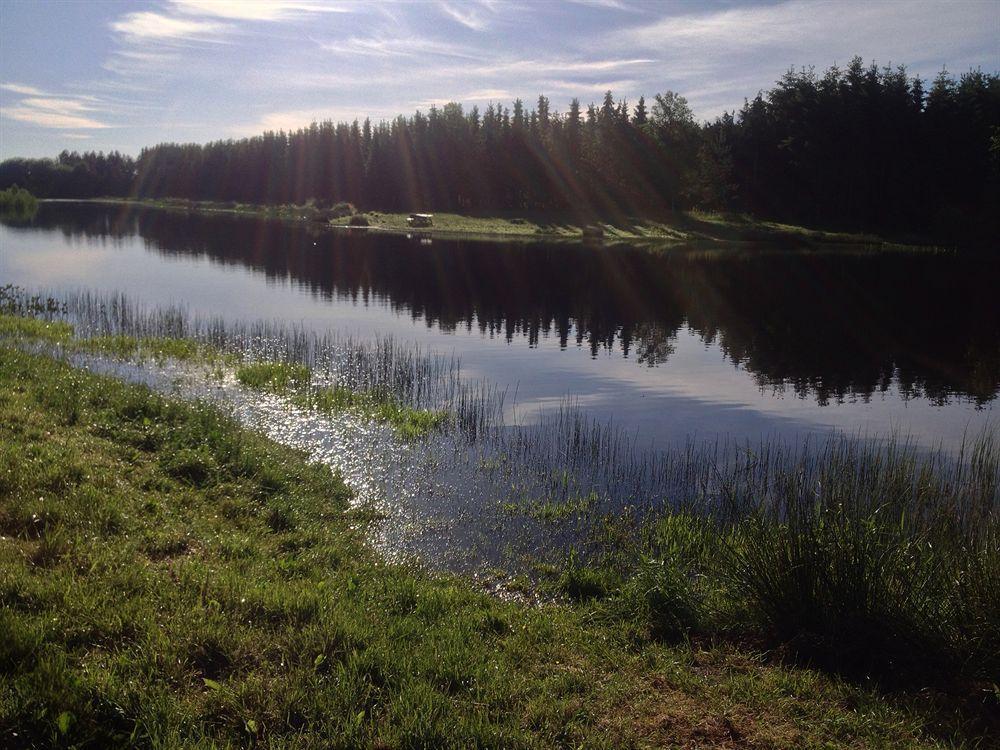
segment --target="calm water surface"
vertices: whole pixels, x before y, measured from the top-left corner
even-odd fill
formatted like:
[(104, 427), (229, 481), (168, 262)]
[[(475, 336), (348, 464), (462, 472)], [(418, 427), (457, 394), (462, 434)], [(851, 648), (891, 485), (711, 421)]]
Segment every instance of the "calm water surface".
[(611, 420), (657, 446), (720, 435), (756, 441), (763, 436), (795, 439), (832, 430), (873, 434), (897, 430), (930, 447), (959, 445), (964, 434), (994, 423), (1000, 382), (1000, 265), (990, 260), (945, 254), (786, 253), (773, 249), (661, 252), (542, 243), (497, 243), (324, 232), (308, 226), (225, 216), (197, 216), (79, 204), (44, 204), (34, 221), (0, 226), (0, 281), (38, 290), (120, 291), (153, 305), (182, 303), (193, 313), (236, 319), (275, 319), (365, 336), (387, 334), (436, 352), (458, 355), (467, 376), (506, 385), (516, 397), (510, 419), (528, 423), (569, 396), (598, 418)]

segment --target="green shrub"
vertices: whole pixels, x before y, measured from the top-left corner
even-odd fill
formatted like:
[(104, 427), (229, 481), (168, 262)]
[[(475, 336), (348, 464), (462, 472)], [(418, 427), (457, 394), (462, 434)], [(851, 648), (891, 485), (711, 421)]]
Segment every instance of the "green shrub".
[(15, 185), (4, 190), (0, 190), (0, 213), (11, 215), (18, 217), (29, 217), (37, 211), (37, 199), (30, 192)]
[(346, 202), (338, 202), (329, 209), (329, 214), (330, 218), (335, 219), (353, 216), (358, 212), (352, 203)]
[(678, 561), (666, 559), (646, 559), (641, 562), (637, 571), (624, 587), (612, 606), (623, 619), (635, 621), (644, 626), (650, 636), (659, 640), (675, 640), (700, 627), (703, 621), (698, 594), (695, 590), (694, 580)]

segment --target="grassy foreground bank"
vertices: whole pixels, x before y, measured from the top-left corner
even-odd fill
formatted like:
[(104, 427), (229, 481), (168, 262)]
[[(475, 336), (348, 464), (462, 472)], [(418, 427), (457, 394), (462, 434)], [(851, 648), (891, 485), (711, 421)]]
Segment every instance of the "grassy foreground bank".
[(0, 633), (0, 745), (15, 747), (196, 747), (256, 745), (274, 747), (937, 747), (972, 742), (975, 727), (938, 722), (953, 706), (936, 704), (932, 693), (886, 697), (813, 671), (774, 664), (749, 647), (666, 642), (624, 617), (609, 617), (598, 602), (533, 607), (480, 594), (464, 581), (383, 563), (371, 555), (357, 529), (365, 520), (348, 508), (349, 491), (336, 477), (293, 452), (245, 430), (206, 406), (174, 403), (148, 391), (0, 345)]

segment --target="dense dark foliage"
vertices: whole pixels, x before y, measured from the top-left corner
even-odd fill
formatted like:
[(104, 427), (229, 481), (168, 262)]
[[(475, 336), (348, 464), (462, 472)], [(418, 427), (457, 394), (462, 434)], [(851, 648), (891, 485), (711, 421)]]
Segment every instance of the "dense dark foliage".
[(15, 185), (20, 186), (36, 196), (44, 198), (86, 198), (104, 196), (127, 196), (132, 192), (137, 163), (133, 158), (115, 151), (107, 154), (91, 152), (81, 153), (64, 151), (55, 159), (36, 159), (12, 158), (0, 163), (0, 189)]
[(135, 195), (275, 204), (343, 201), (386, 210), (570, 210), (582, 216), (647, 214), (692, 207), (750, 212), (761, 217), (836, 228), (984, 238), (994, 236), (998, 221), (991, 207), (1000, 204), (1000, 74), (971, 71), (957, 79), (942, 71), (926, 92), (923, 80), (908, 77), (904, 68), (880, 68), (855, 58), (844, 71), (834, 66), (820, 76), (810, 69), (788, 71), (771, 91), (746, 102), (740, 111), (698, 126), (685, 99), (671, 92), (633, 104), (606, 94), (602, 103), (583, 110), (575, 98), (566, 113), (555, 113), (544, 95), (529, 112), (522, 101), (466, 111), (457, 103), (380, 124), (322, 122), (294, 132), (269, 132), (257, 137), (206, 144), (163, 144), (143, 150), (135, 163), (120, 154), (63, 154), (55, 161), (11, 160), (0, 166), (0, 187), (16, 182), (43, 196)]

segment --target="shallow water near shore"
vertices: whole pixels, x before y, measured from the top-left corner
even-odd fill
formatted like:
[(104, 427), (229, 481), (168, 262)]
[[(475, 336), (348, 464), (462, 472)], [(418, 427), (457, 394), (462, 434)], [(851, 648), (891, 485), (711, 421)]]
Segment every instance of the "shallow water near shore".
[[(722, 502), (744, 509), (769, 498), (775, 479), (791, 468), (809, 484), (823, 479), (814, 469), (828, 459), (869, 462), (884, 448), (935, 464), (943, 477), (956, 470), (949, 458), (990, 427), (996, 393), (998, 329), (986, 326), (996, 312), (981, 296), (939, 311), (900, 304), (906, 327), (891, 317), (866, 332), (886, 350), (856, 349), (863, 327), (846, 331), (837, 317), (822, 318), (816, 327), (833, 350), (804, 334), (801, 320), (779, 316), (765, 292), (790, 295), (807, 270), (841, 273), (845, 290), (855, 287), (869, 255), (796, 256), (785, 254), (661, 254), (618, 248), (407, 243), (403, 238), (359, 238), (274, 223), (223, 218), (221, 227), (203, 217), (139, 214), (116, 218), (126, 229), (113, 231), (109, 215), (95, 232), (66, 226), (66, 204), (56, 207), (60, 224), (1, 228), (3, 282), (15, 281), (61, 299), (78, 336), (182, 337), (246, 362), (259, 359), (306, 364), (317, 387), (335, 384), (358, 392), (385, 391), (409, 406), (449, 414), (446, 426), (415, 442), (350, 410), (327, 415), (296, 405), (287, 395), (248, 390), (235, 381), (232, 359), (225, 365), (100, 356), (69, 346), (73, 362), (166, 392), (218, 403), (244, 423), (334, 468), (351, 486), (370, 541), (388, 559), (417, 559), (434, 567), (474, 575), (490, 585), (572, 553), (584, 561), (607, 550), (607, 518), (634, 540), (648, 517), (686, 505), (719, 517)], [(987, 261), (941, 254), (882, 256), (868, 270), (912, 275), (926, 296), (960, 282), (971, 296), (996, 268)], [(283, 273), (202, 250), (179, 256), (165, 250), (146, 225), (164, 218), (182, 235), (222, 242), (224, 228), (254, 246), (247, 227), (264, 234), (265, 260), (286, 265)], [(687, 377), (693, 387), (750, 379), (767, 408), (686, 398), (669, 385)], [(782, 274), (786, 284), (755, 287), (761, 310), (736, 321), (729, 307), (742, 305), (740, 284), (760, 283), (770, 274)], [(550, 279), (551, 296), (528, 280), (505, 292), (489, 280), (522, 273), (525, 266)], [(650, 346), (658, 314), (684, 297), (674, 332)], [(600, 270), (627, 274), (626, 291), (597, 279)], [(840, 303), (848, 319), (865, 301), (856, 289)], [(51, 263), (32, 287), (33, 252)], [(781, 341), (809, 346), (804, 350), (771, 351)], [(295, 264), (313, 262), (325, 269), (310, 276)], [(894, 374), (871, 383), (879, 361)], [(822, 312), (808, 307), (809, 295), (796, 291), (814, 322)], [(914, 337), (918, 335), (939, 354), (923, 352)], [(639, 375), (658, 387), (632, 388)], [(811, 379), (797, 374), (810, 368), (825, 374)], [(709, 309), (720, 317), (691, 322)], [(911, 299), (912, 289), (886, 292)], [(600, 333), (603, 319), (618, 321)], [(509, 327), (503, 315), (520, 316)]]
[(507, 424), (529, 424), (554, 416), (569, 398), (593, 418), (625, 430), (640, 446), (680, 447), (690, 440), (779, 438), (793, 442), (838, 431), (866, 435), (905, 434), (925, 448), (951, 450), (992, 422), (1000, 383), (1000, 309), (993, 290), (1000, 279), (997, 262), (945, 253), (789, 252), (758, 246), (740, 251), (664, 251), (538, 243), (519, 244), (355, 235), (244, 217), (187, 215), (163, 211), (68, 203), (43, 205), (33, 221), (0, 226), (0, 281), (59, 294), (83, 289), (98, 293), (122, 292), (151, 306), (181, 305), (191, 314), (229, 321), (271, 320), (321, 334), (332, 331), (364, 340), (384, 336), (433, 354), (460, 359), (465, 381), (486, 380), (508, 393), (503, 409)]

